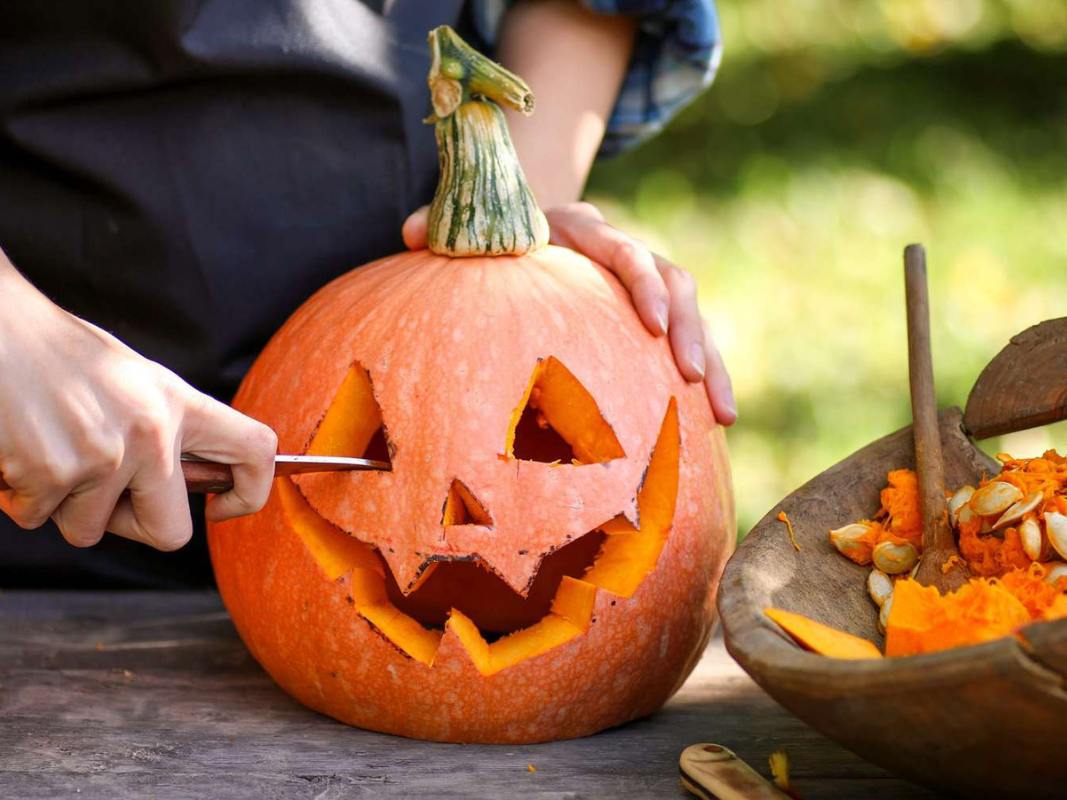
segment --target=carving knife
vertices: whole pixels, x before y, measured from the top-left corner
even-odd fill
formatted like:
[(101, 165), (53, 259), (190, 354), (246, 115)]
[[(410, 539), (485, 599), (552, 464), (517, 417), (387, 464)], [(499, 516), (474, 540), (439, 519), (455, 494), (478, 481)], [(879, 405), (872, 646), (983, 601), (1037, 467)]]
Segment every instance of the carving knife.
[[(307, 473), (337, 471), (390, 471), (390, 463), (360, 458), (329, 456), (280, 454), (275, 457), (275, 476), (287, 476)], [(219, 493), (233, 488), (233, 478), (230, 465), (206, 460), (187, 454), (181, 457), (181, 467), (189, 493)], [(0, 490), (10, 488), (0, 474)]]

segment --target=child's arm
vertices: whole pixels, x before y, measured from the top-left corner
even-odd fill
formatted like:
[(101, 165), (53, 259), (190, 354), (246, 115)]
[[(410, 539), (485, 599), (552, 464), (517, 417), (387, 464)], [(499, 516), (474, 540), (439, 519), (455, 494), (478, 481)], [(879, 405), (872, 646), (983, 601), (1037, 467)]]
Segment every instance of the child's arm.
[(497, 55), (501, 63), (528, 83), (536, 99), (535, 113), (529, 116), (507, 109), (509, 129), (529, 183), (542, 209), (549, 209), (579, 200), (607, 128), (607, 124), (629, 64), (636, 28), (633, 18), (593, 14), (573, 0), (526, 0), (515, 5), (506, 13), (501, 27)]

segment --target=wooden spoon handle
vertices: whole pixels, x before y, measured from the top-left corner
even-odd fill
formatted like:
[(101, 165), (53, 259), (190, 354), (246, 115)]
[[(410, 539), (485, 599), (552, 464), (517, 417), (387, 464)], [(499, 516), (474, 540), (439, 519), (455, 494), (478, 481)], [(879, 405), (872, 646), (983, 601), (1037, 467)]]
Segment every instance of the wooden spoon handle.
[(789, 800), (789, 796), (765, 779), (750, 766), (739, 758), (729, 749), (717, 744), (704, 743), (689, 746), (682, 753), (678, 762), (682, 785), (691, 793), (706, 800)]
[[(228, 491), (233, 488), (233, 477), (231, 468), (228, 464), (206, 461), (190, 461), (182, 460), (181, 467), (187, 491), (191, 493), (220, 493)], [(0, 491), (10, 488), (1, 474), (0, 476)]]
[[(924, 532), (931, 533), (931, 523), (947, 511), (947, 503), (944, 493), (945, 485), (942, 450), (937, 417), (937, 406), (932, 361), (929, 302), (924, 248), (920, 245), (912, 244), (905, 249), (905, 276), (910, 387), (916, 463), (919, 480)], [(924, 537), (924, 546), (929, 544)]]
[(963, 581), (959, 575), (947, 576), (941, 568), (951, 556), (959, 554), (949, 525), (942, 450), (938, 419), (931, 349), (930, 316), (925, 251), (920, 244), (907, 245), (904, 253), (910, 387), (913, 418), (913, 436), (923, 530), (923, 555), (915, 578), (925, 585), (936, 585), (939, 589), (954, 588)]

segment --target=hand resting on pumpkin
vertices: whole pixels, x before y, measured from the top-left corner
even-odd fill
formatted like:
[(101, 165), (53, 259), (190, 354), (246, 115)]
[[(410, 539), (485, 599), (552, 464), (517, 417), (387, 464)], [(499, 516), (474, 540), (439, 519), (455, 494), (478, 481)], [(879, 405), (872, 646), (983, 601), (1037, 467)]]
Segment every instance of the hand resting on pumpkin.
[[(549, 209), (545, 212), (550, 225), (552, 243), (569, 247), (604, 265), (616, 275), (631, 294), (638, 314), (650, 332), (657, 336), (669, 335), (671, 346), (681, 374), (690, 382), (703, 382), (717, 421), (728, 426), (736, 420), (737, 414), (729, 375), (697, 305), (696, 284), (691, 274), (651, 251), (640, 242), (608, 224), (595, 206), (586, 202), (574, 202)], [(409, 249), (420, 249), (426, 246), (428, 207), (422, 207), (408, 217), (403, 226), (403, 239)]]
[(183, 451), (232, 464), (236, 488), (211, 500), (208, 507), (209, 519), (222, 519), (256, 511), (266, 502), (271, 484), (277, 441), (272, 429), (193, 389), (166, 368), (141, 356), (104, 331), (54, 305), (21, 276), (0, 251), (0, 471), (12, 489), (0, 491), (0, 509), (22, 527), (32, 530), (52, 518), (70, 545), (91, 546), (107, 531), (168, 551), (186, 544), (193, 529), (179, 459)]

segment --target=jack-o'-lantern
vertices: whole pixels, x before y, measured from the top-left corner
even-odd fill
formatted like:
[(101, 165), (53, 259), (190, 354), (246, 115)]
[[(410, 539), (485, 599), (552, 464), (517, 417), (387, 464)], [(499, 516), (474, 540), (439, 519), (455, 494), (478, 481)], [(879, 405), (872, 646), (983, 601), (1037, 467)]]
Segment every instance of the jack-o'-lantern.
[(468, 48), (449, 28), (431, 32), (431, 80), (442, 175), (430, 216), (431, 250), (394, 255), (355, 270), (318, 291), (276, 334), (243, 382), (234, 406), (274, 427), (283, 451), (387, 459), (391, 471), (331, 473), (277, 479), (268, 505), (256, 515), (209, 526), (210, 548), (220, 591), (241, 635), (255, 657), (282, 687), (306, 705), (353, 725), (407, 736), (463, 742), (528, 742), (584, 735), (654, 711), (678, 688), (702, 652), (714, 616), (714, 589), (735, 537), (726, 449), (701, 385), (687, 384), (677, 372), (667, 341), (645, 331), (621, 285), (604, 268), (567, 249), (544, 246), (548, 230), (520, 171), (497, 100), (528, 111), (532, 100), (522, 81)]

